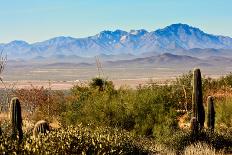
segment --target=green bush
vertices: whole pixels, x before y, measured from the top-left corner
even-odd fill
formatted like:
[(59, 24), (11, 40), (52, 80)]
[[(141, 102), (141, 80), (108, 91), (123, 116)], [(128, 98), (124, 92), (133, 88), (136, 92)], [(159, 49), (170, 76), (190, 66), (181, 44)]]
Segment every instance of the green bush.
[(113, 88), (113, 84), (112, 81), (108, 81), (102, 78), (96, 77), (97, 78), (93, 78), (89, 84), (89, 86), (93, 88), (97, 88), (99, 91), (103, 91), (105, 89), (109, 88)]
[(117, 90), (113, 89), (107, 89), (107, 88), (103, 91), (99, 91), (90, 87), (84, 87), (76, 86), (72, 88), (70, 96), (67, 105), (66, 111), (62, 114), (63, 118), (63, 125), (69, 125), (74, 124), (83, 123), (84, 125), (91, 124), (121, 128), (130, 131), (143, 135), (158, 137), (167, 133), (173, 132), (177, 127), (177, 114), (175, 110), (175, 106), (178, 101), (178, 96), (175, 95), (175, 91), (174, 87), (168, 86), (161, 86), (152, 84), (152, 85), (140, 87), (134, 90), (126, 88), (121, 88)]
[(184, 151), (185, 148), (193, 144), (202, 143), (208, 144), (208, 145), (213, 147), (214, 148), (218, 151), (223, 150), (226, 152), (231, 153), (232, 151), (232, 136), (231, 134), (219, 133), (214, 133), (202, 131), (197, 134), (193, 134), (192, 132), (185, 132), (181, 131), (174, 134), (174, 135), (169, 138), (164, 140), (164, 144), (165, 144), (170, 147), (171, 147), (178, 152), (180, 152)]
[(216, 129), (220, 131), (224, 131), (228, 129), (231, 131), (232, 131), (232, 97), (225, 97), (225, 98), (220, 100), (216, 100), (215, 107), (216, 105)]

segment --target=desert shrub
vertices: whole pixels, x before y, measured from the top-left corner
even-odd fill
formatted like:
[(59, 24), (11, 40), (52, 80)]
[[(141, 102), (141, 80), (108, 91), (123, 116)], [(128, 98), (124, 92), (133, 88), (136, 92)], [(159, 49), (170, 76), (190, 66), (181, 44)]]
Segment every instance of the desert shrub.
[[(83, 122), (81, 123), (88, 124), (104, 124), (110, 126), (120, 126), (118, 122), (120, 122), (118, 117), (125, 116), (123, 110), (123, 105), (120, 105), (120, 102), (116, 102), (116, 101), (120, 95), (119, 95), (117, 91), (113, 89), (108, 89), (99, 92), (98, 90), (90, 87), (81, 87), (77, 85), (71, 89), (71, 93), (68, 97), (67, 108), (66, 112), (64, 113), (63, 114), (65, 121), (64, 125), (65, 124), (69, 124), (67, 125)], [(117, 115), (115, 114), (120, 114), (121, 112), (121, 115)]]
[[(202, 77), (203, 99), (203, 100), (206, 106), (206, 101), (208, 96), (212, 96), (215, 98), (216, 104), (215, 102), (216, 110), (216, 128), (219, 130), (226, 130), (231, 129), (232, 125), (232, 118), (231, 114), (232, 108), (232, 100), (231, 96), (232, 92), (231, 85), (232, 87), (232, 73), (229, 74), (221, 77), (217, 79), (213, 79), (209, 77)], [(192, 96), (192, 85), (191, 87), (192, 74), (190, 71), (189, 73), (179, 76), (173, 83), (173, 87), (177, 87), (176, 88), (175, 94), (178, 96), (179, 104), (177, 102), (178, 108), (176, 109), (183, 109), (187, 110), (191, 112)], [(185, 87), (185, 91), (181, 91), (181, 86)], [(185, 105), (185, 108), (184, 107), (183, 105)], [(186, 95), (185, 93), (186, 90)]]
[(85, 87), (77, 86), (73, 87), (69, 96), (68, 99), (66, 110), (62, 115), (63, 117), (62, 125), (69, 125), (74, 124), (83, 123), (84, 125), (91, 124), (114, 127), (125, 129), (133, 132), (137, 134), (145, 135), (150, 136), (159, 137), (170, 133), (177, 129), (177, 114), (175, 111), (175, 103), (178, 102), (178, 96), (175, 95), (175, 91), (173, 87), (165, 85), (165, 86), (154, 85), (144, 86), (138, 87), (137, 89), (121, 88), (117, 90), (111, 88), (113, 87), (104, 89), (104, 91), (100, 91), (91, 87), (83, 86)]
[(133, 104), (133, 109), (135, 117), (135, 129), (136, 133), (140, 134), (147, 135), (147, 136), (152, 135), (156, 138), (163, 137), (164, 135), (168, 136), (170, 133), (174, 132), (177, 128), (177, 114), (175, 111), (175, 106), (178, 99), (176, 97), (173, 91), (174, 91), (172, 87), (166, 86), (153, 85), (149, 86), (145, 86), (137, 89), (135, 98), (135, 102)]
[(184, 155), (209, 155), (224, 154), (223, 151), (219, 152), (216, 152), (216, 150), (210, 146), (204, 143), (197, 143), (186, 147), (184, 151)]
[(181, 152), (185, 150), (186, 148), (187, 147), (193, 144), (202, 143), (204, 143), (210, 146), (218, 151), (224, 150), (226, 152), (231, 153), (232, 151), (232, 136), (231, 134), (219, 133), (212, 133), (203, 131), (197, 134), (193, 134), (192, 132), (185, 132), (181, 131), (174, 134), (174, 135), (169, 138), (164, 140), (164, 144), (165, 144), (170, 147), (170, 146), (175, 150), (178, 152)]
[(101, 78), (96, 77), (98, 78), (93, 78), (89, 85), (92, 87), (96, 88), (96, 87), (100, 90), (98, 91), (103, 91), (103, 88), (105, 84), (105, 80), (104, 80)]
[(204, 93), (205, 91), (205, 96), (208, 96), (214, 94), (220, 90), (221, 88), (222, 90), (222, 86), (219, 80), (217, 79), (213, 79), (209, 77), (207, 78), (203, 78), (202, 82), (203, 86), (202, 86)]
[(97, 88), (99, 91), (103, 91), (105, 89), (109, 88), (113, 88), (113, 84), (112, 81), (108, 81), (108, 80), (102, 78), (96, 77), (97, 78), (93, 78), (89, 83), (89, 86), (93, 88)]
[(71, 127), (58, 129), (53, 131), (45, 135), (41, 135), (40, 138), (35, 139), (28, 136), (24, 138), (22, 143), (18, 145), (17, 141), (14, 141), (8, 137), (2, 136), (0, 140), (0, 154), (16, 154), (14, 153), (21, 154), (148, 154), (149, 150), (140, 146), (135, 143), (135, 137), (129, 133), (122, 130), (108, 128), (104, 128), (98, 127), (97, 128), (85, 127), (81, 125), (77, 125), (76, 127)]
[[(204, 97), (204, 102), (206, 102), (208, 96), (210, 95), (214, 96), (213, 95), (219, 92), (221, 93), (230, 92), (232, 87), (232, 73), (229, 74), (224, 76), (223, 76), (217, 79), (215, 79), (208, 77), (203, 76), (202, 79), (202, 86)], [(185, 103), (188, 103), (187, 107), (189, 107), (186, 109), (191, 109), (191, 105), (192, 99), (191, 101), (192, 93), (192, 77), (193, 75), (191, 71), (188, 72), (176, 78), (171, 85), (176, 88), (177, 91), (176, 92), (178, 96), (180, 101), (180, 106), (179, 109), (183, 109), (183, 106), (181, 106), (182, 105)]]
[(220, 131), (231, 131), (232, 133), (232, 112), (231, 114), (232, 110), (232, 97), (228, 96), (224, 98), (219, 100), (216, 100), (216, 129)]
[(232, 73), (227, 74), (229, 75), (224, 76), (219, 79), (219, 84), (220, 82), (221, 86), (228, 87), (232, 88)]
[(36, 88), (37, 87), (33, 87), (29, 89), (17, 89), (14, 91), (14, 95), (18, 97), (22, 104), (22, 108), (24, 113), (24, 117), (30, 120), (39, 121), (37, 120), (46, 119), (51, 120), (54, 118), (59, 118), (60, 113), (62, 112), (65, 105), (64, 104), (65, 100), (64, 95), (62, 91), (53, 91), (49, 89), (45, 89), (44, 87)]
[[(191, 110), (192, 106), (192, 82), (193, 74), (190, 70), (189, 72), (180, 76), (176, 78), (171, 85), (174, 87), (175, 87), (176, 91), (175, 92), (178, 97), (179, 101), (179, 105), (178, 103), (175, 104), (178, 104), (178, 109), (189, 110)], [(229, 82), (222, 82), (225, 81), (224, 78), (229, 80), (230, 76), (229, 74), (228, 76), (222, 77), (218, 79), (213, 79), (209, 77), (202, 77), (202, 85), (203, 97), (204, 103), (206, 103), (207, 97), (211, 95), (213, 96), (216, 93), (224, 88), (228, 87)]]
[(203, 78), (203, 90), (205, 95), (205, 99), (208, 98), (206, 97), (210, 95), (213, 96), (218, 96), (218, 94), (222, 94), (222, 95), (218, 97), (222, 98), (226, 97), (227, 94), (231, 94), (232, 92), (231, 87), (232, 89), (232, 73), (227, 74), (229, 75), (221, 76), (221, 77), (217, 79), (213, 79), (209, 77), (207, 78)]
[(193, 75), (192, 71), (189, 71), (188, 73), (181, 75), (178, 77), (177, 77), (175, 81), (171, 84), (173, 88), (175, 91), (175, 95), (178, 96), (178, 103), (174, 103), (179, 106), (177, 108), (180, 110), (189, 110), (191, 109), (192, 101), (192, 81)]

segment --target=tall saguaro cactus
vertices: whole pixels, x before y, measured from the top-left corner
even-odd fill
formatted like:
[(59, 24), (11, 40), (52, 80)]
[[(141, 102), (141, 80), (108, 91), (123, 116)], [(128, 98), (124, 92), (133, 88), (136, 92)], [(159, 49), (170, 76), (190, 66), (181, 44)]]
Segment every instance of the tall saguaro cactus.
[(11, 121), (12, 133), (12, 138), (16, 139), (18, 134), (19, 141), (21, 141), (23, 137), (22, 124), (22, 123), (21, 106), (18, 98), (17, 97), (13, 97), (15, 98), (12, 98), (10, 105), (10, 117)]
[(194, 69), (193, 74), (193, 86), (192, 103), (192, 107), (193, 113), (192, 117), (195, 117), (197, 121), (196, 125), (197, 124), (199, 124), (199, 129), (201, 130), (204, 126), (205, 117), (205, 113), (203, 103), (202, 86), (201, 73), (200, 69)]
[(213, 97), (211, 96), (210, 95), (207, 99), (207, 110), (208, 108), (207, 117), (207, 125), (208, 129), (212, 130), (210, 131), (212, 132), (214, 131), (215, 123), (215, 110), (214, 106)]

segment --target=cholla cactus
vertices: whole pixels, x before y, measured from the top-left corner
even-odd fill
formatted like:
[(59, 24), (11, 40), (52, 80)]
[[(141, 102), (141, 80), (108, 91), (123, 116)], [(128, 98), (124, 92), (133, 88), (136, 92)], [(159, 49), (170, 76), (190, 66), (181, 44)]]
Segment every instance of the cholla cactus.
[(17, 97), (15, 97), (13, 98), (12, 99), (10, 103), (10, 116), (12, 131), (12, 138), (17, 139), (17, 135), (18, 137), (20, 142), (22, 140), (23, 136), (22, 125), (22, 121), (21, 108), (19, 100)]
[(50, 131), (49, 124), (48, 122), (44, 120), (39, 120), (41, 121), (38, 121), (35, 125), (33, 132), (33, 135), (35, 138), (38, 137), (39, 134), (45, 134)]
[(207, 124), (208, 130), (209, 128), (212, 132), (214, 131), (215, 123), (215, 110), (214, 105), (213, 98), (214, 97), (210, 96), (207, 98), (208, 110), (207, 120)]
[(202, 87), (201, 74), (200, 69), (194, 69), (193, 74), (193, 86), (192, 103), (192, 107), (193, 113), (192, 117), (194, 117), (196, 118), (199, 125), (199, 126), (200, 131), (204, 126), (205, 117), (205, 113), (203, 103)]

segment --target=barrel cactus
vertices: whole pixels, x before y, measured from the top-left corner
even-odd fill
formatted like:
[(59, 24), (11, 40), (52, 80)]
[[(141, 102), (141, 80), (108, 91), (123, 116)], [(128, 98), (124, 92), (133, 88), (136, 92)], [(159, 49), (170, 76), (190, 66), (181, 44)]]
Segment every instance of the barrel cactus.
[(211, 96), (210, 95), (207, 99), (207, 105), (208, 103), (207, 107), (208, 105), (207, 109), (208, 107), (208, 111), (207, 115), (208, 113), (207, 118), (207, 124), (208, 130), (209, 128), (212, 132), (214, 131), (215, 123), (215, 110), (214, 106), (213, 97)]
[(199, 125), (199, 129), (201, 130), (204, 126), (205, 117), (205, 113), (203, 103), (202, 86), (201, 73), (200, 69), (194, 69), (193, 74), (193, 86), (192, 103), (192, 110), (193, 112), (192, 117), (196, 117), (197, 121)]
[(19, 141), (21, 141), (23, 137), (22, 124), (22, 118), (21, 107), (19, 99), (16, 97), (12, 98), (12, 99), (10, 103), (10, 116), (12, 131), (12, 138), (17, 139), (18, 137)]
[(50, 131), (49, 124), (48, 122), (44, 120), (39, 120), (41, 121), (38, 121), (35, 125), (33, 132), (34, 137), (38, 137), (39, 134), (45, 134)]

